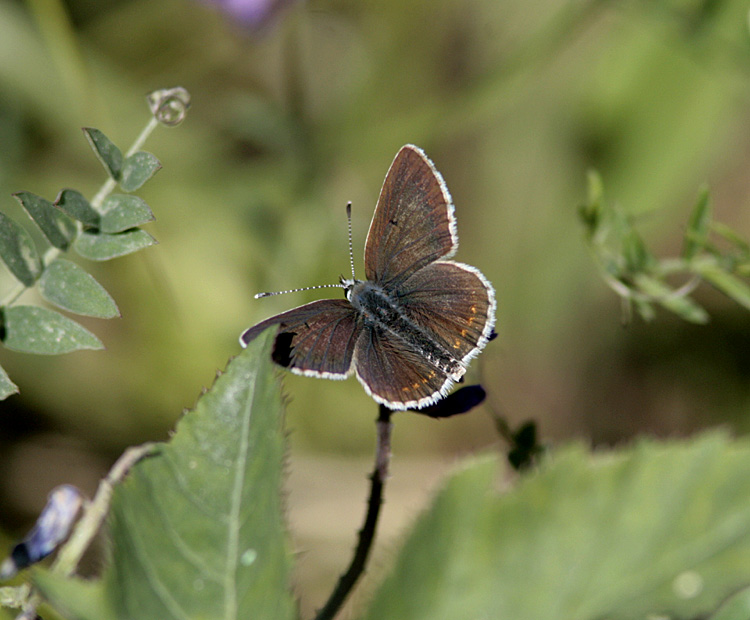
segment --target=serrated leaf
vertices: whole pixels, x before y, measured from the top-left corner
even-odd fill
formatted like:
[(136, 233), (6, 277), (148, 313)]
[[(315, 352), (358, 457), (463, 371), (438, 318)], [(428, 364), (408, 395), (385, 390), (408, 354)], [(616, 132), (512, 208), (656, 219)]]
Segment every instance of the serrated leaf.
[(57, 259), (49, 265), (40, 278), (39, 285), (40, 292), (47, 301), (61, 308), (78, 314), (101, 318), (112, 318), (119, 315), (119, 311), (113, 299), (107, 292), (94, 278), (78, 265), (63, 259)]
[(115, 180), (119, 180), (121, 175), (123, 163), (123, 157), (122, 153), (118, 147), (98, 129), (90, 128), (83, 128), (84, 133), (90, 145), (98, 158), (111, 178)]
[(130, 192), (137, 190), (157, 172), (161, 168), (161, 164), (155, 156), (142, 150), (129, 157), (124, 161), (121, 176), (119, 180), (120, 187), (125, 191)]
[(4, 310), (4, 344), (9, 349), (27, 353), (57, 355), (83, 349), (104, 349), (103, 345), (97, 337), (78, 323), (52, 310), (35, 306), (13, 306)]
[(12, 382), (4, 369), (0, 366), (0, 400), (3, 400), (12, 395), (19, 392), (18, 387)]
[(750, 563), (750, 444), (745, 440), (734, 442), (715, 432), (688, 442), (643, 441), (630, 449), (592, 454), (578, 445), (554, 452), (534, 474), (521, 478), (515, 490), (500, 492), (499, 457), (480, 459), (453, 475), (414, 527), (392, 571), (374, 597), (365, 619), (442, 620), (461, 618), (587, 620), (642, 620), (649, 617), (697, 618), (716, 608), (725, 597), (747, 583), (747, 567)]
[(34, 221), (51, 244), (62, 250), (66, 250), (76, 235), (77, 229), (75, 222), (55, 207), (52, 203), (41, 197), (30, 192), (23, 191), (13, 194), (28, 214)]
[(732, 274), (725, 271), (715, 264), (709, 263), (703, 263), (694, 266), (696, 270), (702, 277), (716, 288), (745, 308), (750, 310), (750, 287), (744, 282)]
[(129, 254), (157, 243), (153, 237), (139, 228), (115, 234), (83, 232), (77, 239), (74, 246), (78, 254), (85, 258), (101, 261), (110, 259)]
[(141, 225), (154, 220), (154, 216), (150, 208), (143, 200), (136, 196), (119, 194), (114, 194), (104, 202), (100, 228), (103, 233), (118, 233)]
[(0, 256), (14, 276), (27, 287), (33, 286), (42, 269), (41, 260), (31, 237), (27, 231), (4, 213), (0, 212)]
[(70, 189), (65, 189), (60, 192), (54, 204), (59, 209), (69, 216), (89, 227), (98, 227), (100, 222), (100, 215), (90, 204), (80, 192)]
[(683, 257), (688, 260), (692, 259), (698, 251), (700, 251), (705, 246), (708, 236), (711, 218), (711, 207), (708, 189), (702, 189), (697, 202), (691, 214), (686, 231), (683, 252)]
[[(104, 592), (96, 595), (110, 602), (113, 608), (112, 616), (73, 615), (77, 620), (175, 619), (198, 618), (291, 620), (296, 617), (296, 603), (290, 591), (291, 554), (283, 523), (282, 491), (284, 451), (280, 389), (269, 357), (274, 335), (273, 330), (260, 336), (232, 361), (194, 408), (182, 417), (171, 440), (155, 455), (136, 464), (124, 482), (115, 489), (110, 516), (110, 559), (97, 586)], [(69, 600), (82, 601), (81, 583), (73, 581), (52, 591), (43, 581), (36, 584), (55, 606), (69, 607)]]
[(637, 274), (634, 278), (635, 283), (640, 291), (650, 297), (653, 301), (687, 321), (698, 324), (706, 324), (709, 319), (708, 313), (699, 305), (690, 298), (677, 292), (659, 280), (644, 274)]

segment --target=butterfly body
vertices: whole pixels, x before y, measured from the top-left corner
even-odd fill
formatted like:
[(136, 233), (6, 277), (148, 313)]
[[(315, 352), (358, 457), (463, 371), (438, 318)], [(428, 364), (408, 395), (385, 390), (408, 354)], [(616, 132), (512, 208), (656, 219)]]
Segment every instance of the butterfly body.
[(409, 144), (400, 149), (386, 176), (365, 245), (365, 280), (341, 279), (346, 299), (318, 300), (270, 318), (245, 331), (239, 339), (244, 346), (264, 330), (274, 325), (280, 326), (272, 354), (273, 361), (300, 375), (343, 380), (354, 372), (368, 394), (378, 402), (394, 409), (421, 408), (432, 404), (447, 394), (454, 382), (462, 379), (469, 361), (483, 349), (493, 330), (496, 304), (493, 286), (475, 267), (448, 260), (458, 248), (454, 208), (444, 181), (422, 150)]
[(347, 281), (352, 283), (346, 294), (349, 301), (362, 317), (362, 330), (373, 330), (382, 336), (386, 335), (401, 341), (402, 345), (416, 354), (424, 356), (430, 363), (446, 374), (458, 381), (466, 370), (459, 360), (442, 344), (436, 341), (432, 334), (413, 320), (398, 299), (398, 294), (392, 294), (376, 283), (368, 281)]

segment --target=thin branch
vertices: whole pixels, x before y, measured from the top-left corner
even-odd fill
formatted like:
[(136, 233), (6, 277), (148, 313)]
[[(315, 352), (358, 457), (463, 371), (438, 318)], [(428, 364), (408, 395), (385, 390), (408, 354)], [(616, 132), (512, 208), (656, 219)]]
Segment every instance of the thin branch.
[(91, 503), (87, 506), (84, 513), (67, 543), (61, 548), (55, 561), (52, 566), (52, 571), (67, 577), (71, 576), (75, 571), (81, 558), (100, 528), (109, 510), (110, 502), (115, 485), (121, 482), (135, 464), (147, 456), (155, 454), (158, 449), (158, 444), (152, 443), (146, 443), (141, 445), (128, 448), (118, 460), (106, 476), (100, 483), (95, 496)]
[(352, 560), (346, 572), (342, 574), (324, 607), (317, 614), (315, 620), (332, 620), (341, 607), (354, 586), (364, 571), (375, 535), (377, 521), (382, 503), (382, 494), (385, 481), (387, 477), (391, 451), (390, 445), (392, 426), (391, 419), (392, 411), (381, 404), (378, 417), (376, 422), (378, 438), (375, 459), (375, 468), (370, 476), (371, 487), (366, 516), (363, 526), (359, 533), (359, 540)]

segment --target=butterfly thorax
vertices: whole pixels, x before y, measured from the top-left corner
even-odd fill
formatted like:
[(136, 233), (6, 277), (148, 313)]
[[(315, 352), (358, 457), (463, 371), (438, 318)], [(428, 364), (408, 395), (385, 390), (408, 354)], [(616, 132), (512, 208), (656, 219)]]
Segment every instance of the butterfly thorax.
[(416, 353), (424, 357), (437, 368), (457, 380), (465, 373), (465, 367), (449, 351), (423, 328), (410, 318), (399, 303), (397, 297), (389, 293), (379, 284), (370, 281), (346, 280), (346, 297), (363, 318), (365, 327), (382, 331), (397, 337)]

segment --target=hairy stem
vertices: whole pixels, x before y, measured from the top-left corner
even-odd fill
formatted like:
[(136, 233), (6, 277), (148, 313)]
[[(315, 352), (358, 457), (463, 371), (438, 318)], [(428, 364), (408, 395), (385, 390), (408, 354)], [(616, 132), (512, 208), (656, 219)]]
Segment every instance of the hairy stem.
[(387, 477), (390, 458), (390, 445), (392, 426), (390, 418), (393, 412), (385, 406), (380, 405), (378, 418), (376, 422), (377, 430), (377, 444), (374, 469), (370, 476), (371, 487), (365, 519), (352, 560), (346, 572), (342, 574), (324, 607), (317, 613), (316, 620), (331, 620), (340, 609), (352, 589), (364, 571), (375, 535), (376, 527), (382, 501), (383, 488)]

